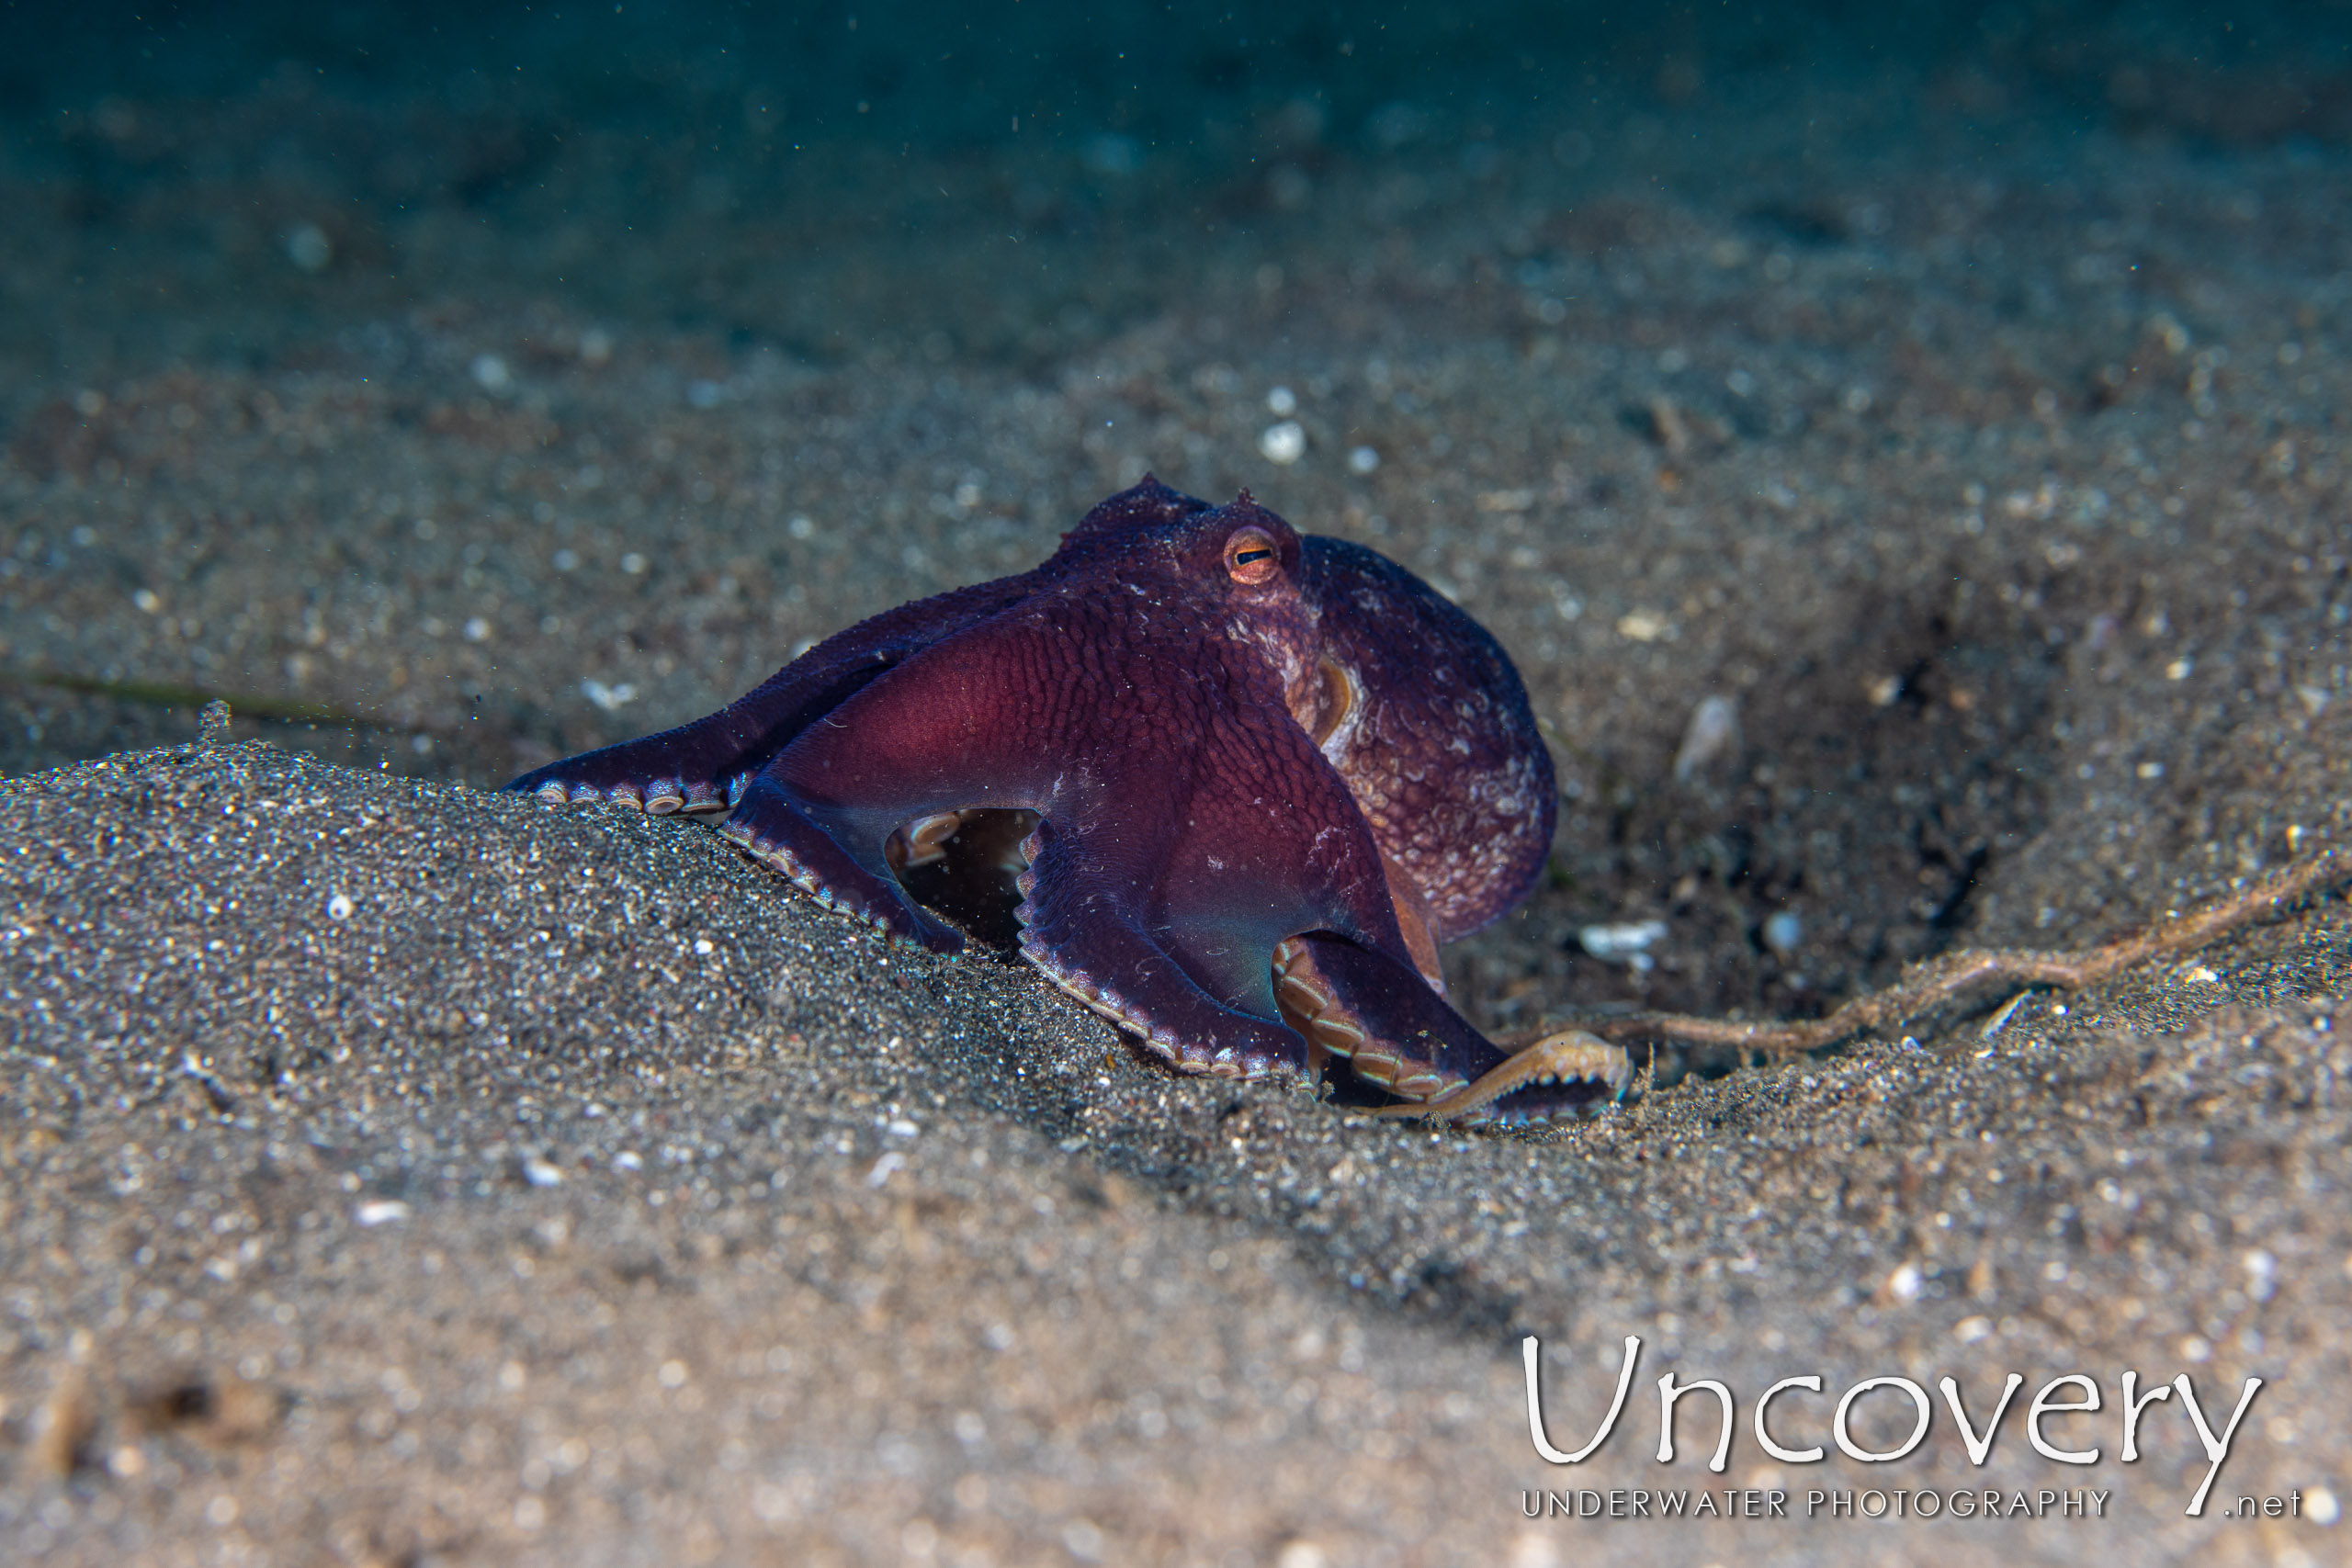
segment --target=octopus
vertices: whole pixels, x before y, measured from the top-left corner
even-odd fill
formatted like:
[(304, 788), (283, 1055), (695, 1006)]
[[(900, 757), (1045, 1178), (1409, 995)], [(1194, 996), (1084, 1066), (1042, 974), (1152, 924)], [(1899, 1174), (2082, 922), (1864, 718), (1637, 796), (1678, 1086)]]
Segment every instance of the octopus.
[(838, 632), (710, 716), (529, 771), (506, 786), (552, 804), (597, 803), (719, 818), (719, 832), (825, 907), (943, 955), (966, 948), (967, 933), (910, 890), (951, 857), (1012, 881), (1019, 955), (1180, 1072), (1248, 1080), (1287, 1073), (1315, 1082), (1343, 1063), (1359, 1094), (1394, 1111), (1505, 1124), (1544, 1122), (1615, 1100), (1632, 1076), (1623, 1050), (1572, 1030), (1506, 1051), (1454, 1010), (1440, 967), (1439, 947), (1498, 919), (1524, 897), (1546, 864), (1557, 814), (1554, 772), (1517, 671), (1490, 634), (1412, 573), (1366, 547), (1299, 532), (1249, 494), (1216, 507), (1150, 479), (1095, 504), (1035, 570), (910, 603)]

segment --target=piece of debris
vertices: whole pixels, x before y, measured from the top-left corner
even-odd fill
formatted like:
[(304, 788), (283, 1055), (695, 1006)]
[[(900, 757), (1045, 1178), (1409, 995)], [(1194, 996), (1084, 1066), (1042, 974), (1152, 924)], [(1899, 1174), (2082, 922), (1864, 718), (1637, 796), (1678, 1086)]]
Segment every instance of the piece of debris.
[(28, 1450), (28, 1463), (34, 1473), (51, 1480), (63, 1481), (87, 1460), (86, 1449), (97, 1431), (96, 1411), (86, 1371), (80, 1365), (69, 1365), (59, 1374), (54, 1388), (35, 1416), (31, 1440)]
[(1623, 964), (1637, 971), (1647, 972), (1656, 963), (1647, 950), (1666, 936), (1668, 928), (1664, 920), (1651, 919), (1643, 921), (1589, 925), (1580, 929), (1577, 940), (1587, 953), (1604, 962)]
[(1651, 397), (1646, 407), (1650, 436), (1668, 456), (1680, 457), (1687, 453), (1691, 443), (1689, 427), (1680, 411), (1673, 400), (1662, 394)]
[(1671, 770), (1677, 783), (1687, 783), (1719, 758), (1736, 747), (1738, 738), (1737, 706), (1734, 698), (1717, 694), (1702, 699), (1692, 711)]
[(182, 1430), (209, 1442), (226, 1444), (259, 1440), (276, 1428), (286, 1411), (286, 1399), (267, 1384), (234, 1373), (214, 1376), (193, 1372), (174, 1379), (136, 1400), (129, 1409), (133, 1421), (148, 1431)]

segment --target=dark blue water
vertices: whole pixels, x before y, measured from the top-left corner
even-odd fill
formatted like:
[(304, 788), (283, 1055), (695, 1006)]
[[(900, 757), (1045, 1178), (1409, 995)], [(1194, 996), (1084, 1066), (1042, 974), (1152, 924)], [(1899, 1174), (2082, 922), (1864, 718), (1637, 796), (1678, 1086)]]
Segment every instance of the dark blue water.
[[(718, 143), (812, 136), (947, 150), (1120, 130), (1156, 150), (1195, 149), (1217, 120), (1303, 95), (1323, 106), (1344, 137), (1397, 99), (1522, 122), (1554, 116), (1593, 89), (1687, 97), (1708, 86), (1745, 92), (1816, 76), (1983, 71), (2004, 88), (2092, 117), (2115, 116), (2234, 137), (2344, 133), (2352, 16), (2341, 6), (1928, 4), (1600, 6), (1511, 3), (1274, 7), (956, 3), (930, 0), (831, 6), (628, 4), (8, 6), (0, 103), (21, 136), (112, 95), (134, 101), (243, 98), (288, 91), (298, 72), (316, 103), (426, 119), (504, 108), (556, 137), (568, 126), (714, 137)], [(456, 191), (469, 176), (438, 170)]]
[[(1807, 160), (1914, 155), (1970, 159), (2032, 145), (2062, 176), (2072, 136), (2120, 133), (2198, 156), (2352, 133), (2352, 9), (2342, 6), (1400, 5), (1282, 8), (899, 3), (813, 6), (600, 4), (208, 5), (83, 7), (17, 4), (0, 11), (0, 173), (14, 234), (0, 243), (0, 418), (74, 380), (186, 359), (263, 360), (330, 330), (435, 299), (548, 300), (616, 318), (710, 329), (817, 360), (852, 356), (880, 338), (944, 335), (956, 355), (1051, 356), (1148, 310), (1187, 275), (1189, 246), (1255, 243), (1279, 261), (1310, 192), (1395, 164), (1429, 181), (1476, 181), (1500, 164), (1543, 166), (1560, 202), (1613, 178), (1675, 189), (1747, 180), (1795, 241), (1837, 239), (1836, 220), (1784, 196)], [(762, 290), (761, 257), (798, 276), (786, 310)]]

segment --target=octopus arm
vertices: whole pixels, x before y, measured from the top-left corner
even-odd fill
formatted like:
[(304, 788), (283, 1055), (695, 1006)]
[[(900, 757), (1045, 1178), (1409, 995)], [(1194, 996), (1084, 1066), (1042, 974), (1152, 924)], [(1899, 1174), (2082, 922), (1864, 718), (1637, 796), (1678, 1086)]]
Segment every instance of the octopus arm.
[(887, 858), (890, 834), (918, 818), (977, 808), (1046, 810), (1075, 773), (1066, 735), (1077, 703), (1053, 694), (1058, 638), (1049, 618), (1023, 604), (935, 641), (865, 684), (788, 740), (749, 781), (722, 830), (821, 899), (941, 952), (960, 949), (961, 936), (921, 910), (909, 897)]
[(510, 790), (573, 800), (621, 799), (655, 810), (715, 809), (728, 803), (754, 773), (812, 724), (919, 651), (994, 615), (1029, 593), (1035, 572), (917, 601), (852, 626), (821, 643), (718, 712), (662, 732), (564, 759), (522, 774), (506, 786)]
[[(1396, 910), (1389, 873), (1341, 777), (1272, 696), (1272, 673), (1231, 643), (1214, 654), (1195, 644), (1181, 702), (1129, 735), (1125, 770), (1097, 769), (1046, 808), (1035, 862), (1022, 880), (1024, 954), (1065, 988), (1143, 1037), (1152, 1048), (1184, 1069), (1252, 1077), (1272, 1068), (1312, 1069), (1317, 1056), (1275, 994), (1275, 957), (1293, 939), (1312, 931), (1358, 955), (1355, 968), (1403, 978), (1449, 1020), (1450, 1035), (1477, 1038), (1421, 981)], [(1385, 1021), (1387, 1010), (1375, 997), (1364, 1012)], [(1159, 732), (1179, 744), (1148, 744)]]
[(1266, 1019), (1279, 1017), (1272, 987), (1272, 952), (1284, 939), (1311, 931), (1330, 931), (1412, 964), (1380, 852), (1344, 780), (1278, 705), (1253, 692), (1242, 700), (1219, 705), (1188, 754), (1187, 789), (1155, 874), (1154, 900), (1170, 948), (1206, 989)]
[[(1212, 961), (1208, 986), (1197, 972), (1204, 939), (1214, 946), (1216, 937), (1195, 927), (1181, 931), (1142, 909), (1125, 863), (1159, 850), (1132, 826), (1090, 832), (1063, 829), (1048, 816), (1031, 838), (1032, 863), (1020, 878), (1023, 954), (1059, 987), (1141, 1038), (1151, 1050), (1184, 1070), (1250, 1078), (1281, 1066), (1302, 1071), (1307, 1064), (1306, 1042), (1281, 1022), (1270, 1003), (1262, 1008), (1217, 993), (1248, 987), (1228, 983), (1238, 970)], [(1257, 968), (1270, 973), (1271, 948), (1258, 948)]]

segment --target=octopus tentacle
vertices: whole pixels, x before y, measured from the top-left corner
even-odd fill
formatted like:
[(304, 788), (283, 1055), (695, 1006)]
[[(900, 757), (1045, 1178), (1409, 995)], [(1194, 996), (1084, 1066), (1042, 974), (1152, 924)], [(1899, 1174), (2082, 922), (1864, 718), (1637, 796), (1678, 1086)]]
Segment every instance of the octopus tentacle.
[(1478, 1122), (1495, 1119), (1509, 1124), (1548, 1119), (1536, 1098), (1516, 1100), (1500, 1117), (1486, 1111), (1487, 1105), (1515, 1093), (1560, 1086), (1572, 1089), (1575, 1102), (1587, 1109), (1621, 1100), (1633, 1081), (1634, 1071), (1628, 1052), (1581, 1031), (1568, 1030), (1552, 1033), (1515, 1052), (1472, 1081), (1455, 1084), (1442, 1093), (1419, 1103), (1408, 1102), (1379, 1108), (1370, 1114), (1385, 1118), (1414, 1116)]
[(1139, 1035), (1149, 1048), (1182, 1071), (1252, 1079), (1280, 1069), (1301, 1070), (1306, 1066), (1306, 1043), (1289, 1028), (1219, 1000), (1146, 931), (1132, 908), (1132, 893), (1097, 859), (1045, 821), (1026, 843), (1032, 864), (1019, 875), (1022, 954), (1053, 983), (1114, 1022)]
[(719, 830), (757, 859), (777, 871), (827, 908), (854, 916), (889, 934), (944, 954), (959, 952), (965, 944), (962, 935), (922, 911), (900, 886), (886, 863), (870, 866), (811, 819), (784, 785), (765, 773), (751, 784)]
[[(1323, 1050), (1349, 1059), (1355, 1073), (1408, 1103), (1388, 1109), (1399, 1114), (1429, 1114), (1472, 1121), (1524, 1123), (1584, 1111), (1614, 1100), (1631, 1073), (1625, 1053), (1596, 1040), (1583, 1055), (1561, 1048), (1510, 1055), (1487, 1040), (1425, 985), (1417, 973), (1387, 955), (1323, 932), (1310, 932), (1285, 942), (1276, 951), (1278, 989), (1285, 1014)], [(1508, 1095), (1510, 1102), (1497, 1111), (1487, 1108)]]
[(1003, 611), (1030, 592), (1033, 572), (914, 602), (857, 625), (824, 641), (718, 712), (662, 732), (570, 757), (524, 773), (506, 787), (554, 804), (615, 802), (661, 814), (722, 810), (747, 789), (750, 778), (809, 726), (915, 653)]

